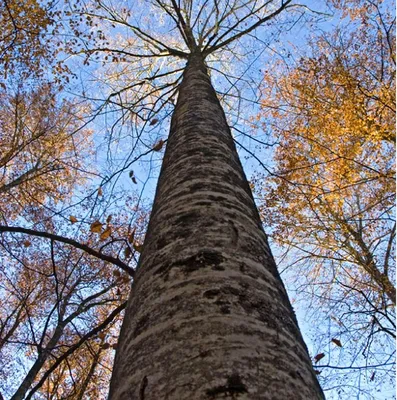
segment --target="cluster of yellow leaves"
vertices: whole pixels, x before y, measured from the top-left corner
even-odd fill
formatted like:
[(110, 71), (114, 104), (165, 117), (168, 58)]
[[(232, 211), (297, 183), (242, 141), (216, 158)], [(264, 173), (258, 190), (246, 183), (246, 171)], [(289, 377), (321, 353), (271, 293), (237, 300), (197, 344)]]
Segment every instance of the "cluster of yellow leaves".
[(35, 0), (24, 1), (12, 0), (8, 0), (0, 2), (0, 24), (1, 28), (0, 35), (0, 63), (6, 78), (8, 71), (13, 71), (23, 65), (28, 67), (29, 75), (35, 74), (39, 75), (44, 71), (42, 70), (43, 64), (36, 61), (48, 55), (48, 47), (44, 43), (43, 34), (52, 23), (52, 19), (48, 9), (46, 9), (42, 2)]
[(0, 99), (0, 146), (2, 150), (0, 154), (0, 213), (10, 219), (16, 218), (22, 210), (26, 210), (28, 206), (43, 204), (48, 198), (56, 202), (71, 196), (71, 189), (76, 183), (84, 180), (82, 169), (84, 158), (88, 153), (91, 135), (89, 130), (79, 130), (79, 109), (67, 101), (57, 102), (55, 93), (50, 84), (43, 84), (38, 88), (31, 91), (17, 90), (16, 94), (10, 94), (3, 92)]
[[(371, 247), (394, 234), (389, 222), (385, 222), (394, 206), (395, 190), (394, 156), (395, 146), (395, 49), (386, 35), (375, 28), (369, 29), (362, 23), (353, 34), (339, 30), (331, 34), (321, 36), (312, 42), (311, 55), (302, 57), (293, 68), (284, 68), (282, 63), (265, 77), (264, 98), (261, 117), (265, 117), (280, 145), (275, 154), (276, 169), (275, 174), (264, 191), (265, 203), (263, 215), (268, 224), (273, 225), (275, 236), (280, 242), (305, 249), (313, 260), (318, 257), (310, 271), (310, 280), (324, 280), (324, 258), (344, 261), (361, 266), (360, 272), (355, 271), (351, 279), (368, 282), (368, 276), (375, 281), (379, 291), (383, 293), (387, 285), (391, 291), (389, 277), (376, 278), (376, 269), (383, 270), (380, 266), (374, 267), (375, 257)], [(384, 251), (381, 258), (391, 256)], [(369, 263), (375, 268), (370, 272)]]

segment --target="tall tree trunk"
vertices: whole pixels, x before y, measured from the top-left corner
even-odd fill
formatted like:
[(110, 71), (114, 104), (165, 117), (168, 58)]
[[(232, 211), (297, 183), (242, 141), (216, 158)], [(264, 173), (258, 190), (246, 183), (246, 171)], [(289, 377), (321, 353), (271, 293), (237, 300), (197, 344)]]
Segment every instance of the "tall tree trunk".
[(279, 276), (247, 181), (237, 154), (233, 140), (222, 109), (211, 83), (201, 53), (191, 55), (185, 71), (167, 145), (149, 226), (120, 336), (109, 395), (110, 400), (171, 400), (238, 399), (322, 399), (323, 395), (315, 375), (284, 287)]

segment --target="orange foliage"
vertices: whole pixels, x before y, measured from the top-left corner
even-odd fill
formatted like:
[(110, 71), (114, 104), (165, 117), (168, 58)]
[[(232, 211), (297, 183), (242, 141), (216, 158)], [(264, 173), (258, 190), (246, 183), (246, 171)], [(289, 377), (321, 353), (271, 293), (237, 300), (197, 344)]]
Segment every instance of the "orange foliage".
[(68, 101), (57, 101), (55, 92), (49, 84), (42, 84), (38, 88), (32, 91), (18, 90), (14, 96), (2, 91), (0, 99), (0, 146), (2, 150), (0, 154), (0, 214), (8, 220), (15, 219), (22, 210), (26, 209), (30, 206), (39, 205), (49, 200), (56, 202), (70, 197), (72, 187), (83, 179), (82, 162), (90, 144), (91, 134), (88, 129), (80, 130), (79, 108)]

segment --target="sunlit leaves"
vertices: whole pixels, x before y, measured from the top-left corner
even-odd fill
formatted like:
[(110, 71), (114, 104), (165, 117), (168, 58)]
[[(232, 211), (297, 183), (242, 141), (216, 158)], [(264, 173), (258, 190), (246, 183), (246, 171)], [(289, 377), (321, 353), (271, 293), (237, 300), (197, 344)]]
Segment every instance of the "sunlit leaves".
[[(70, 196), (70, 189), (76, 182), (77, 177), (83, 183), (83, 175), (80, 169), (84, 155), (89, 153), (87, 147), (90, 142), (90, 130), (79, 130), (79, 108), (68, 101), (57, 101), (57, 91), (50, 83), (40, 82), (40, 87), (33, 89), (18, 87), (15, 93), (3, 91), (0, 100), (0, 146), (2, 150), (0, 154), (0, 191), (1, 195), (0, 204), (0, 211), (7, 215), (8, 219), (16, 218), (24, 207), (41, 204), (47, 199), (57, 202)], [(14, 201), (14, 196), (18, 196), (18, 202)]]
[(94, 233), (101, 233), (103, 224), (99, 221), (94, 221), (91, 225), (90, 227), (90, 231)]
[[(331, 366), (350, 365), (349, 376), (359, 376), (371, 364), (380, 366), (376, 378), (393, 376), (393, 362), (389, 358), (394, 350), (395, 265), (392, 261), (395, 256), (395, 88), (395, 63), (394, 36), (395, 27), (393, 17), (376, 2), (355, 1), (334, 2), (349, 5), (344, 12), (354, 20), (346, 19), (333, 31), (312, 37), (309, 51), (297, 54), (294, 61), (287, 58), (279, 60), (274, 69), (268, 68), (264, 78), (262, 112), (266, 128), (272, 131), (278, 146), (274, 155), (275, 166), (274, 173), (258, 191), (264, 198), (262, 215), (267, 225), (272, 226), (273, 238), (285, 246), (284, 267), (288, 266), (286, 275), (297, 290), (305, 292), (304, 304), (310, 298), (310, 314), (318, 325), (313, 331), (314, 340), (318, 345), (319, 355), (327, 355)], [(338, 373), (331, 368), (322, 370), (321, 378), (330, 382)]]
[(9, 72), (14, 73), (16, 69), (23, 71), (23, 76), (42, 75), (44, 71), (43, 68), (44, 60), (49, 54), (49, 47), (44, 34), (49, 27), (53, 24), (53, 15), (48, 6), (36, 0), (26, 1), (22, 2), (14, 0), (5, 0), (0, 3), (0, 24), (1, 28), (0, 37), (0, 65), (2, 68), (2, 74), (4, 78), (8, 77)]

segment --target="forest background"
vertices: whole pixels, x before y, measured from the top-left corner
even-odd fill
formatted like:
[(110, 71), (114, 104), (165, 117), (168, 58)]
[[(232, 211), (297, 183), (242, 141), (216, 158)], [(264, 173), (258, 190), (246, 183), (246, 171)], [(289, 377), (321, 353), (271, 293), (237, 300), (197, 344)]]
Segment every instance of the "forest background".
[[(163, 152), (185, 60), (181, 56), (185, 49), (171, 12), (174, 2), (150, 1), (135, 2), (79, 1), (51, 2), (5, 0), (0, 7), (1, 32), (0, 123), (0, 361), (0, 392), (4, 399), (28, 398), (106, 398), (118, 333), (133, 271), (139, 258)], [(227, 116), (282, 276), (293, 302), (320, 381), (327, 398), (394, 399), (395, 359), (395, 18), (392, 1), (351, 0), (322, 2), (195, 2), (179, 1), (177, 8), (192, 16), (203, 47), (227, 40), (232, 28), (222, 23), (222, 11), (235, 17), (234, 32), (245, 33), (207, 56), (212, 80)], [(263, 25), (255, 26), (262, 7), (283, 10)], [(251, 10), (246, 19), (240, 17), (239, 10)]]

